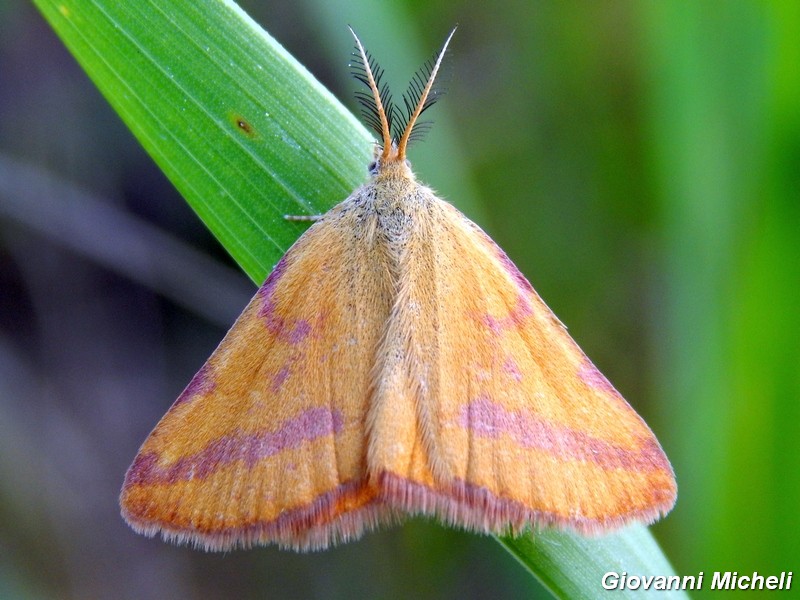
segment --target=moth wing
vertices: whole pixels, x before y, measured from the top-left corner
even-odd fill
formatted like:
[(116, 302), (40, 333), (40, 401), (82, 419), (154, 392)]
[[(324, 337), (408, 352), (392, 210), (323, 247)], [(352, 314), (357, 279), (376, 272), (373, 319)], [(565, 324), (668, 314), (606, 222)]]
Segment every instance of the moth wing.
[(376, 490), (365, 480), (365, 421), (371, 385), (371, 366), (391, 306), (391, 286), (380, 253), (372, 252), (369, 243), (355, 239), (356, 216), (344, 202), (311, 227), (283, 257), (210, 358), (146, 440), (126, 476), (121, 496), (122, 515), (136, 531), (215, 550), (271, 543), (296, 549), (317, 549), (361, 535), (362, 531), (394, 517), (376, 501)]
[(453, 207), (431, 196), (418, 214), (400, 268), (399, 301), (394, 307), (381, 356), (388, 356), (370, 417), (370, 471), (381, 487), (384, 502), (409, 512), (435, 515), (452, 524), (485, 532), (517, 531), (529, 524), (570, 528), (583, 533), (600, 533), (635, 520), (650, 521), (667, 512), (675, 502), (676, 487), (671, 466), (650, 429), (584, 354), (515, 266), (487, 235)]

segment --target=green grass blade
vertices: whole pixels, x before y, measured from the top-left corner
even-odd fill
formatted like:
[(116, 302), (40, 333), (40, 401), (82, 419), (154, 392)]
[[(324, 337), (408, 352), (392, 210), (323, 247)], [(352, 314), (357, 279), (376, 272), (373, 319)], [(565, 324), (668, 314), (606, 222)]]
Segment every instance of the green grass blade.
[[(607, 573), (634, 575), (638, 577), (663, 576), (667, 577), (675, 575), (674, 571), (655, 540), (647, 528), (636, 524), (611, 535), (595, 538), (588, 538), (569, 533), (552, 530), (547, 530), (515, 538), (502, 537), (497, 540), (550, 590), (557, 598), (595, 598), (611, 592), (617, 597), (637, 598), (649, 593), (653, 593), (653, 589), (619, 590), (610, 591), (603, 588), (603, 577)], [(673, 590), (656, 592), (660, 598), (687, 598), (686, 592)], [(612, 586), (615, 580), (611, 577), (607, 583)]]
[(351, 113), (330, 95), (307, 71), (232, 2), (197, 2), (190, 0), (146, 0), (139, 2), (72, 0), (36, 0), (37, 6), (134, 134), (223, 245), (254, 280), (260, 283), (280, 256), (306, 226), (284, 221), (283, 214), (320, 214), (345, 197), (365, 179), (372, 139)]
[[(157, 0), (123, 3), (112, 0), (35, 0), (37, 6), (135, 135), (233, 257), (255, 281), (260, 281), (305, 227), (283, 220), (283, 214), (319, 214), (348, 195), (365, 177), (365, 167), (371, 154), (371, 137), (355, 118), (288, 54), (232, 2)], [(645, 528), (633, 527), (611, 536), (591, 540), (552, 531), (500, 542), (559, 597), (588, 598), (602, 594), (601, 577), (607, 571), (626, 571), (633, 574), (671, 575), (671, 567)]]

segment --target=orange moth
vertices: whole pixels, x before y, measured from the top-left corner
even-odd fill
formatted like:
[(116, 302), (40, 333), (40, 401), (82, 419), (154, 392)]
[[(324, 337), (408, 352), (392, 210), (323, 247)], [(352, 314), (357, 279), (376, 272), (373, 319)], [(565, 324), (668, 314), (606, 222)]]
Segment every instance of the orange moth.
[(368, 122), (382, 139), (367, 182), (315, 222), (284, 255), (213, 354), (148, 437), (127, 473), (121, 495), (122, 515), (136, 531), (214, 551), (269, 543), (297, 550), (323, 549), (409, 515), (429, 515), (451, 525), (486, 533), (516, 533), (529, 526), (552, 526), (588, 534), (604, 533), (634, 521), (651, 522), (672, 509), (677, 487), (670, 464), (650, 429), (583, 353), (509, 258), (480, 228), (417, 181), (406, 159), (407, 143), (421, 132), (418, 117), (439, 98), (434, 82), (452, 33), (442, 49), (412, 80), (402, 109), (392, 104), (379, 69), (356, 36), (355, 77), (367, 86), (358, 96)]

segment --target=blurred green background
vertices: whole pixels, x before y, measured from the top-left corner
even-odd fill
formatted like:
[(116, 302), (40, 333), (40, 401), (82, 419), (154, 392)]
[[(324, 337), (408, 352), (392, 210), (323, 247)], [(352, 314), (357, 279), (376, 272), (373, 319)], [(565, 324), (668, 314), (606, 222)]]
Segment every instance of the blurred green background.
[[(437, 125), (410, 154), (419, 176), (481, 224), (506, 250), (594, 361), (653, 428), (676, 469), (680, 492), (676, 509), (653, 529), (679, 573), (800, 571), (800, 314), (800, 4), (795, 2), (376, 2), (286, 1), (265, 3), (249, 0), (240, 5), (353, 110), (348, 23), (354, 26), (400, 92), (414, 70), (459, 23), (451, 50), (449, 92), (431, 115)], [(127, 131), (31, 4), (15, 0), (0, 1), (0, 597), (5, 598), (465, 598), (547, 596), (496, 542), (418, 521), (318, 555), (295, 555), (270, 548), (220, 555), (203, 554), (134, 535), (118, 516), (117, 496), (125, 470), (146, 434), (207, 357), (254, 290)], [(181, 282), (167, 276), (172, 266), (184, 273)], [(42, 201), (14, 202), (24, 192)]]

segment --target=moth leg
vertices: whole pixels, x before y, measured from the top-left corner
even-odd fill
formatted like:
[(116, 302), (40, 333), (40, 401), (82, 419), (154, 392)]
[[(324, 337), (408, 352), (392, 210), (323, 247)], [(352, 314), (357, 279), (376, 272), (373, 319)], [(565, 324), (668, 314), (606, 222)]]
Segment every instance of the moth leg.
[(321, 219), (323, 215), (318, 214), (314, 215), (284, 215), (283, 218), (288, 221), (303, 222), (315, 222)]

